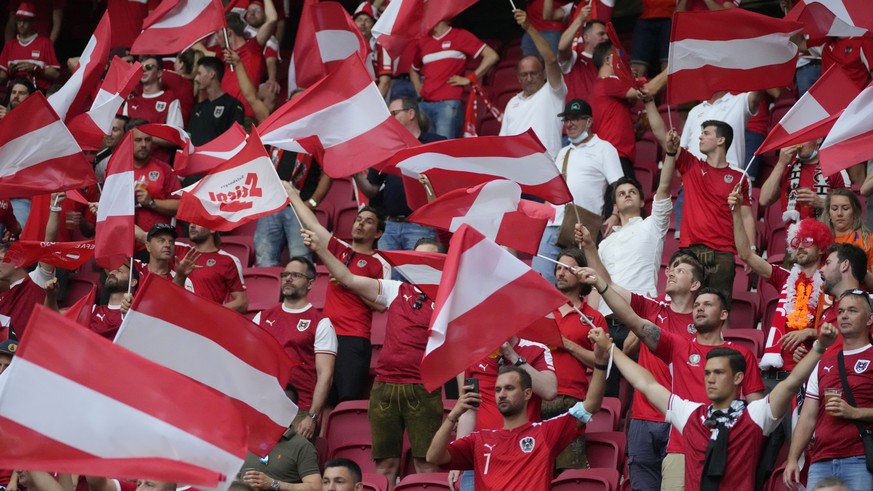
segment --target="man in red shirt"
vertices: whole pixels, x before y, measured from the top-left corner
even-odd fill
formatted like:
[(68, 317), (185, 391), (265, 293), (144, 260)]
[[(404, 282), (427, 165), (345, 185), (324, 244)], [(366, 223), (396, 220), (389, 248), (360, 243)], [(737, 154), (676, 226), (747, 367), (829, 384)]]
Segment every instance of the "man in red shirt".
[[(649, 372), (635, 363), (618, 349), (613, 349), (613, 361), (624, 377), (641, 393), (649, 399), (685, 439), (685, 466), (683, 488), (688, 491), (719, 489), (754, 490), (755, 473), (765, 437), (779, 426), (780, 416), (790, 407), (792, 399), (814, 368), (826, 349), (835, 339), (836, 331), (832, 326), (828, 326), (812, 352), (799, 364), (787, 379), (779, 383), (766, 399), (744, 400), (740, 391), (745, 381), (747, 371), (752, 369), (746, 356), (734, 349), (722, 347), (711, 350), (705, 356), (705, 365), (694, 381), (684, 381), (705, 387), (704, 401), (686, 399), (678, 394), (676, 383), (672, 390), (658, 383)], [(608, 336), (597, 332), (592, 336), (600, 349), (609, 349), (611, 342)]]
[(592, 19), (585, 23), (581, 36), (577, 38), (577, 34), (590, 13), (590, 8), (580, 9), (580, 14), (571, 22), (567, 29), (563, 32), (559, 43), (558, 58), (568, 90), (566, 100), (580, 99), (588, 100), (594, 83), (597, 78), (598, 71), (593, 62), (592, 57), (594, 49), (599, 44), (608, 40), (605, 23), (600, 20)]
[[(605, 373), (609, 356), (607, 350), (598, 348), (595, 353), (595, 364), (590, 389), (584, 401), (578, 402), (566, 413), (542, 422), (531, 422), (528, 415), (533, 393), (531, 375), (524, 369), (513, 366), (502, 366), (492, 388), (503, 424), (493, 430), (478, 431), (450, 442), (451, 434), (463, 414), (475, 411), (483, 402), (480, 393), (470, 392), (471, 386), (465, 387), (466, 391), (441, 425), (427, 452), (427, 462), (456, 469), (473, 469), (476, 489), (505, 489), (537, 491), (547, 491), (550, 487), (556, 455), (579, 434), (584, 432), (584, 426), (600, 408), (605, 388)], [(593, 331), (602, 332), (602, 328)]]
[(372, 65), (376, 79), (376, 84), (383, 97), (386, 97), (390, 88), (394, 70), (393, 60), (381, 44), (378, 43), (372, 34), (372, 29), (376, 21), (376, 14), (374, 8), (367, 0), (359, 4), (353, 15), (353, 20), (357, 27), (368, 44), (369, 50), (368, 60)]
[(332, 322), (309, 302), (308, 295), (316, 280), (316, 267), (307, 257), (292, 257), (280, 275), (282, 279), (281, 291), (282, 303), (272, 308), (259, 312), (252, 320), (273, 336), (284, 348), (290, 357), (299, 363), (294, 369), (291, 379), (299, 397), (297, 404), (300, 410), (292, 425), (301, 436), (311, 440), (316, 435), (317, 423), (326, 402), (333, 378), (337, 349), (337, 339)]
[[(245, 38), (245, 23), (235, 12), (226, 14), (227, 29), (226, 30), (229, 47), (237, 53), (253, 86), (258, 87), (264, 77), (265, 69), (265, 61), (263, 53), (263, 47), (275, 29), (275, 20), (266, 23), (259, 28), (258, 35), (249, 39)], [(237, 77), (233, 76), (225, 76), (222, 80), (222, 90), (243, 103), (246, 117), (253, 118), (254, 114), (240, 88)], [(220, 31), (216, 34), (219, 40), (220, 49), (225, 47), (224, 33)]]
[[(439, 468), (425, 461), (427, 449), (440, 424), (443, 414), (441, 388), (428, 393), (422, 384), (420, 365), (425, 352), (434, 304), (433, 300), (411, 283), (387, 279), (376, 279), (355, 274), (320, 243), (315, 233), (303, 229), (304, 243), (318, 255), (338, 284), (359, 295), (364, 299), (387, 308), (388, 319), (383, 348), (377, 363), (375, 380), (370, 393), (368, 414), (372, 436), (372, 456), (376, 463), (376, 472), (386, 476), (389, 483), (395, 482), (399, 474), (404, 430), (408, 435), (416, 472), (438, 472)], [(436, 253), (446, 251), (441, 244), (430, 238), (421, 238), (415, 246), (415, 251)]]
[(279, 19), (279, 14), (272, 0), (255, 0), (250, 2), (242, 17), (246, 24), (245, 32), (248, 37), (257, 39), (259, 45), (263, 47), (263, 53), (267, 78), (264, 86), (273, 93), (278, 94), (280, 90), (280, 85), (278, 81), (279, 53), (280, 45), (276, 36)]
[(42, 90), (46, 90), (60, 75), (60, 66), (56, 57), (52, 41), (48, 38), (37, 33), (34, 28), (34, 22), (37, 16), (36, 8), (32, 3), (22, 2), (14, 14), (17, 34), (14, 38), (8, 39), (0, 55), (0, 83), (4, 83), (10, 78), (23, 78), (31, 81)]
[[(133, 147), (135, 194), (136, 207), (135, 212), (135, 222), (140, 234), (151, 229), (155, 224), (170, 224), (178, 209), (180, 199), (175, 197), (171, 194), (181, 188), (181, 183), (169, 165), (152, 157), (152, 137), (135, 128), (147, 122), (141, 119), (130, 120), (127, 126), (128, 131), (133, 131)], [(138, 244), (137, 250), (142, 251), (142, 246)]]
[(151, 55), (144, 55), (139, 58), (143, 66), (143, 72), (137, 94), (126, 101), (122, 109), (122, 114), (131, 118), (140, 118), (154, 124), (168, 124), (181, 128), (185, 127), (180, 103), (175, 93), (170, 90), (164, 90), (161, 79), (162, 69), (162, 63), (159, 57)]
[[(49, 39), (53, 43), (57, 41), (63, 24), (63, 10), (66, 5), (66, 0), (12, 0), (7, 3), (9, 15), (7, 24), (5, 30), (5, 39), (7, 42), (14, 37), (16, 30), (16, 13), (22, 9), (22, 4), (28, 4), (34, 8), (35, 16), (33, 23), (33, 28), (36, 33)], [(112, 46), (121, 46), (116, 44), (112, 44)], [(25, 7), (26, 10), (31, 7)], [(137, 34), (141, 31), (137, 30)]]
[[(337, 332), (338, 344), (334, 384), (330, 398), (332, 403), (363, 399), (369, 372), (371, 352), (370, 336), (372, 321), (372, 310), (384, 311), (385, 307), (360, 296), (353, 291), (332, 280), (329, 285), (325, 302), (324, 312), (331, 320)], [(325, 244), (328, 251), (346, 265), (353, 274), (374, 279), (391, 279), (391, 267), (374, 249), (377, 241), (384, 231), (385, 223), (373, 208), (365, 207), (359, 211), (352, 229), (352, 244), (347, 243), (336, 238), (320, 224), (310, 207), (303, 202), (295, 188), (289, 183), (283, 182), (302, 227), (315, 233), (320, 244)]]
[[(191, 280), (195, 294), (221, 304), (230, 309), (245, 313), (248, 307), (248, 299), (245, 285), (242, 274), (242, 265), (237, 257), (220, 249), (221, 239), (220, 233), (192, 223), (188, 226), (189, 234), (189, 240), (193, 243), (193, 247), (186, 244), (175, 244), (175, 259), (180, 262), (188, 254), (192, 251), (196, 251), (193, 260), (196, 268), (188, 275), (182, 275)], [(178, 271), (179, 275), (186, 271)]]

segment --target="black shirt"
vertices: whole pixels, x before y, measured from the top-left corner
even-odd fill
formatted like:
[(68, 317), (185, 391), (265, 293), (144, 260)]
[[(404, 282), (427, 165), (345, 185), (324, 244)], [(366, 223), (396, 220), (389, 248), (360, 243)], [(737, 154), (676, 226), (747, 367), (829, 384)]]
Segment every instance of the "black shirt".
[[(402, 176), (392, 174), (380, 173), (373, 169), (369, 169), (367, 178), (369, 182), (376, 186), (384, 186), (377, 195), (371, 199), (370, 205), (385, 215), (391, 217), (405, 217), (411, 214), (412, 210), (408, 208)], [(447, 138), (437, 134), (422, 132), (418, 139), (423, 144), (444, 140)]]
[(243, 124), (244, 110), (240, 101), (226, 93), (213, 100), (207, 99), (194, 105), (188, 124), (191, 141), (195, 146), (200, 146), (211, 141), (229, 129), (235, 122)]

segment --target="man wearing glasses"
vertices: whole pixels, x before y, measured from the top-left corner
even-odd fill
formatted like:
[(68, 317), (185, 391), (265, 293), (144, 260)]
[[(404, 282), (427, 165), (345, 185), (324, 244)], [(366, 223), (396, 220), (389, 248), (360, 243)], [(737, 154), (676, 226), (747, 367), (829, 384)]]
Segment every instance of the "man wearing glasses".
[(168, 124), (184, 129), (184, 120), (182, 115), (180, 103), (175, 93), (169, 90), (164, 90), (161, 80), (162, 65), (160, 59), (153, 55), (144, 55), (139, 58), (143, 68), (143, 72), (138, 93), (129, 99), (122, 108), (122, 113), (132, 119), (140, 118), (154, 124)]
[(253, 322), (259, 325), (276, 338), (292, 359), (301, 363), (294, 368), (291, 379), (299, 395), (298, 406), (300, 410), (292, 425), (301, 436), (310, 440), (315, 437), (318, 417), (324, 407), (332, 384), (337, 348), (337, 337), (331, 320), (310, 304), (308, 297), (316, 279), (316, 267), (307, 257), (293, 256), (280, 274), (282, 303), (259, 313), (253, 318)]

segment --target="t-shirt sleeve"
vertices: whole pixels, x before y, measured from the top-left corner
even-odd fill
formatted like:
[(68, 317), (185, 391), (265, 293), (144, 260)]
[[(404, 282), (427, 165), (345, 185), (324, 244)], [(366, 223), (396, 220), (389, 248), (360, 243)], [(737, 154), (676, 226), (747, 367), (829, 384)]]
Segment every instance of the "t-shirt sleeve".
[(474, 447), (472, 436), (468, 435), (452, 442), (448, 445), (447, 449), (451, 457), (451, 461), (447, 467), (460, 470), (473, 469), (474, 463), (474, 459), (473, 455)]
[(554, 372), (555, 370), (551, 351), (543, 345), (540, 345), (541, 347), (540, 353), (535, 356), (533, 360), (528, 360), (529, 364), (534, 368), (540, 371), (548, 370)]
[(602, 172), (608, 183), (612, 184), (614, 183), (624, 176), (619, 155), (615, 147), (610, 144), (608, 144), (604, 150), (603, 160), (601, 160)]
[(604, 94), (609, 97), (624, 100), (630, 87), (624, 82), (617, 78), (609, 77), (602, 80)]
[(555, 454), (559, 453), (580, 434), (584, 433), (585, 429), (585, 425), (577, 425), (577, 419), (568, 413), (565, 413), (542, 423), (547, 442), (557, 442), (549, 446)]
[(230, 255), (231, 265), (225, 275), (226, 286), (229, 292), (240, 292), (246, 290), (243, 278), (242, 266), (239, 260), (236, 256)]
[(790, 273), (785, 269), (781, 267), (773, 267), (771, 275), (766, 281), (775, 288), (780, 291), (787, 280)]
[(399, 290), (403, 283), (396, 280), (379, 280), (379, 293), (374, 301), (377, 303), (388, 307), (399, 295)]
[(782, 418), (773, 415), (768, 395), (763, 399), (751, 402), (747, 405), (746, 410), (751, 418), (757, 426), (761, 428), (764, 434), (768, 435), (778, 428)]
[(686, 400), (674, 394), (670, 398), (666, 415), (666, 421), (673, 425), (681, 435), (688, 420), (698, 407), (702, 406), (702, 404)]
[(747, 363), (747, 370), (742, 385), (743, 393), (747, 395), (752, 393), (764, 391), (765, 389), (762, 379), (761, 372), (756, 357), (748, 350), (743, 349), (742, 351)]
[(669, 365), (673, 362), (673, 357), (679, 346), (685, 341), (673, 334), (662, 329), (661, 331), (660, 337), (654, 354), (666, 364)]
[(175, 174), (169, 166), (165, 166), (164, 171), (166, 174), (166, 179), (164, 180), (162, 192), (163, 192), (163, 199), (178, 199), (178, 197), (172, 196), (172, 193), (180, 189), (181, 189), (181, 183)]
[(316, 331), (314, 343), (314, 349), (316, 353), (325, 353), (336, 354), (338, 341), (336, 335), (335, 330), (330, 319), (326, 317), (319, 321)]
[(53, 46), (50, 40), (46, 37), (45, 48), (45, 65), (49, 67), (59, 68), (60, 66)]
[(815, 368), (809, 378), (806, 385), (806, 397), (815, 400), (819, 400), (819, 374), (820, 362), (816, 364)]
[(463, 52), (468, 56), (472, 58), (477, 58), (482, 52), (487, 45), (473, 34), (471, 32), (464, 30), (459, 31), (463, 36), (459, 36), (462, 42), (460, 47), (462, 52)]
[(630, 305), (633, 311), (642, 318), (652, 321), (658, 310), (658, 303), (654, 300), (638, 294), (631, 292), (631, 298)]
[(687, 150), (683, 148), (679, 150), (679, 153), (676, 157), (676, 170), (684, 176), (696, 163), (697, 159)]
[(320, 473), (318, 465), (317, 451), (313, 445), (307, 441), (301, 445), (298, 451), (296, 460), (298, 471), (298, 475), (302, 478), (311, 475)]

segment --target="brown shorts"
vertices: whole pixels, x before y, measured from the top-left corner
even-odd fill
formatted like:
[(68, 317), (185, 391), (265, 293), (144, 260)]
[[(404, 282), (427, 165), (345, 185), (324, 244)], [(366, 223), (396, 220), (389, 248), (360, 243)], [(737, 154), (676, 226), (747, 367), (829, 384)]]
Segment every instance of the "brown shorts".
[(398, 384), (383, 382), (375, 382), (371, 390), (368, 415), (370, 421), (372, 438), (372, 456), (374, 460), (401, 457), (404, 429), (408, 434), (413, 457), (425, 458), (432, 439), (442, 423), (443, 409), (441, 388), (429, 393), (421, 384)]

